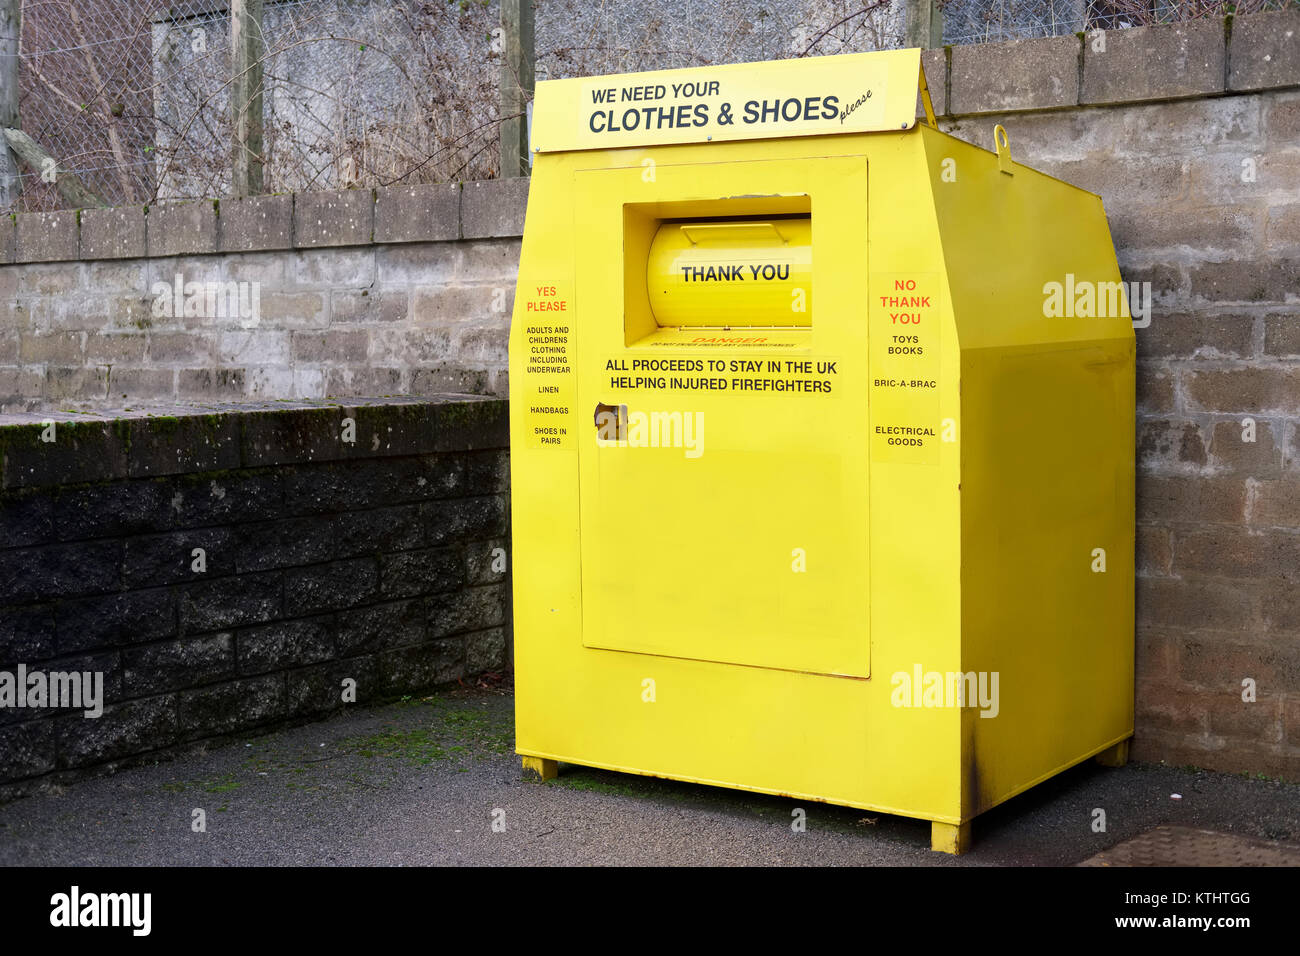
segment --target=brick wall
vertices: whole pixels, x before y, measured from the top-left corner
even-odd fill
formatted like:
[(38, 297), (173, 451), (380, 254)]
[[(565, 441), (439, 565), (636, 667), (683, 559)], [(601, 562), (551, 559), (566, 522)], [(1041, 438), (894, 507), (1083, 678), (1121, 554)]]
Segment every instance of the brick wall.
[[(943, 129), (988, 149), (997, 123), (1007, 128), (1013, 158), (1103, 196), (1124, 279), (1150, 282), (1155, 298), (1149, 327), (1138, 329), (1137, 627), (1136, 758), (1300, 779), (1300, 10), (1170, 25), (1084, 36), (952, 48), (924, 54)], [(1258, 684), (1254, 703), (1241, 699), (1246, 678)]]
[(401, 695), (460, 677), (505, 668), (508, 658), (507, 463), (505, 402), (491, 399), (428, 399), (340, 406), (178, 409), (177, 416), (59, 416), (49, 442), (43, 424), (0, 418), (0, 672), (102, 672), (106, 708), (98, 719), (67, 710), (0, 708), (0, 799), (34, 785), (264, 725), (316, 717), (343, 706), (343, 680), (353, 678), (359, 703)]
[[(322, 193), (23, 215), (1, 220), (0, 298), (0, 412), (148, 401), (308, 398), (447, 393), (506, 395), (506, 343), (528, 180), (505, 181)], [(234, 310), (224, 284), (241, 282), (246, 312)]]

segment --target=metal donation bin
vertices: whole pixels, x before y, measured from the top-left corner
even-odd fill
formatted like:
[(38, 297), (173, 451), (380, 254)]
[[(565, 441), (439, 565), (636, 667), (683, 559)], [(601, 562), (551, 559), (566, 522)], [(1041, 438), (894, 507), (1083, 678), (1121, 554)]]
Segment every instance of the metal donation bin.
[(1082, 760), (1123, 761), (1133, 728), (1134, 334), (1100, 197), (1011, 161), (1002, 128), (990, 153), (937, 130), (917, 49), (538, 83), (532, 132), (533, 168), (510, 341), (514, 617), (518, 753), (546, 779), (562, 761), (929, 819), (934, 849), (961, 853), (974, 816)]

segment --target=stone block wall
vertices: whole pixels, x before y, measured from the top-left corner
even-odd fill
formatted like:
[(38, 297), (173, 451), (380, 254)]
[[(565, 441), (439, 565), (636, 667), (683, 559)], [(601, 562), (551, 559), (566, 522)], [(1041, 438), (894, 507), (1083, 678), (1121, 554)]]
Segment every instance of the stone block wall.
[(355, 703), (382, 700), (485, 671), (504, 671), (509, 655), (507, 406), (497, 399), (432, 399), (334, 405), (175, 409), (175, 415), (55, 415), (51, 425), (22, 416), (0, 418), (0, 692), (5, 674), (98, 673), (103, 683), (102, 716), (64, 707), (0, 707), (0, 800), (38, 784), (161, 754), (199, 741), (293, 720), (316, 718), (347, 705), (345, 680), (355, 681)]
[(528, 180), (308, 194), (26, 215), (0, 221), (0, 412), (183, 400), (254, 400), (454, 393), (506, 395), (506, 345)]

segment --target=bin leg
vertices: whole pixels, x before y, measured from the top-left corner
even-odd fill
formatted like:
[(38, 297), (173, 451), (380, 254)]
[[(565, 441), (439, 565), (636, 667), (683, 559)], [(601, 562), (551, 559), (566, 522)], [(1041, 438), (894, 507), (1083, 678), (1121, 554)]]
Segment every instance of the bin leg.
[(1130, 743), (1130, 739), (1126, 739), (1097, 754), (1094, 758), (1099, 765), (1110, 767), (1121, 767), (1126, 765), (1128, 761)]
[(544, 781), (556, 778), (558, 774), (558, 761), (546, 758), (525, 756), (521, 759), (524, 772), (533, 771)]
[(959, 824), (952, 824), (940, 822), (932, 822), (931, 848), (935, 852), (940, 852), (956, 855), (964, 854), (970, 847), (970, 821)]

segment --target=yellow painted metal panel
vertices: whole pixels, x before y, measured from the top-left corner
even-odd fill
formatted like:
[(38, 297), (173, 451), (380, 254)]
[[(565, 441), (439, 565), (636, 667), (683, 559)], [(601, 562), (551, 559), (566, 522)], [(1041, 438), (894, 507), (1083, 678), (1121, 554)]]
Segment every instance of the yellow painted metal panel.
[[(868, 674), (867, 512), (856, 505), (866, 484), (865, 330), (860, 323), (835, 323), (815, 330), (798, 351), (765, 343), (746, 347), (628, 345), (616, 321), (580, 325), (575, 340), (596, 375), (579, 376), (578, 407), (626, 404), (632, 421), (628, 441), (579, 442), (585, 642), (592, 646), (861, 677)], [(655, 183), (643, 183), (637, 165), (576, 174), (577, 215), (593, 248), (616, 247), (628, 224), (621, 212), (628, 191), (666, 211), (703, 193), (770, 191), (810, 196), (814, 220), (831, 235), (858, 235), (857, 242), (827, 249), (815, 280), (825, 306), (850, 315), (860, 297), (852, 266), (866, 256), (866, 161), (861, 156), (697, 166), (660, 162)], [(624, 296), (619, 273), (592, 256), (578, 263), (578, 299), (595, 314), (617, 315)], [(791, 570), (800, 560), (817, 562), (812, 574)], [(748, 203), (737, 199), (732, 210), (744, 216)], [(673, 294), (694, 296), (689, 286)]]
[[(1002, 694), (998, 719), (965, 718), (963, 815), (971, 816), (1133, 733), (1134, 435), (1135, 338), (1124, 296), (1114, 294), (1120, 276), (1099, 198), (1014, 162), (1011, 176), (1001, 171), (1007, 159), (922, 129), (961, 347), (963, 441), (962, 510), (962, 671), (999, 671)], [(1058, 309), (1055, 287), (1093, 291), (1092, 309)]]
[[(1132, 731), (1132, 332), (1127, 315), (1052, 316), (1044, 298), (1056, 276), (1097, 283), (1119, 279), (1103, 213), (1097, 198), (924, 126), (890, 132), (654, 145), (538, 155), (530, 196), (511, 337), (512, 504), (518, 750), (546, 771), (557, 760), (896, 812), (953, 825), (935, 830), (940, 849), (962, 850), (957, 823), (1126, 737)], [(808, 250), (804, 324), (775, 325), (787, 305), (776, 298), (728, 296), (669, 280), (684, 255), (771, 256), (775, 235)], [(571, 117), (554, 109), (538, 113), (539, 135), (573, 136)], [(750, 64), (745, 81), (761, 84), (796, 65)], [(1107, 552), (1104, 574), (1088, 564), (1096, 547)]]
[(538, 82), (535, 97), (532, 145), (540, 152), (624, 147), (908, 129), (914, 124), (920, 71), (920, 50), (912, 49), (776, 61), (762, 64), (738, 64)]

